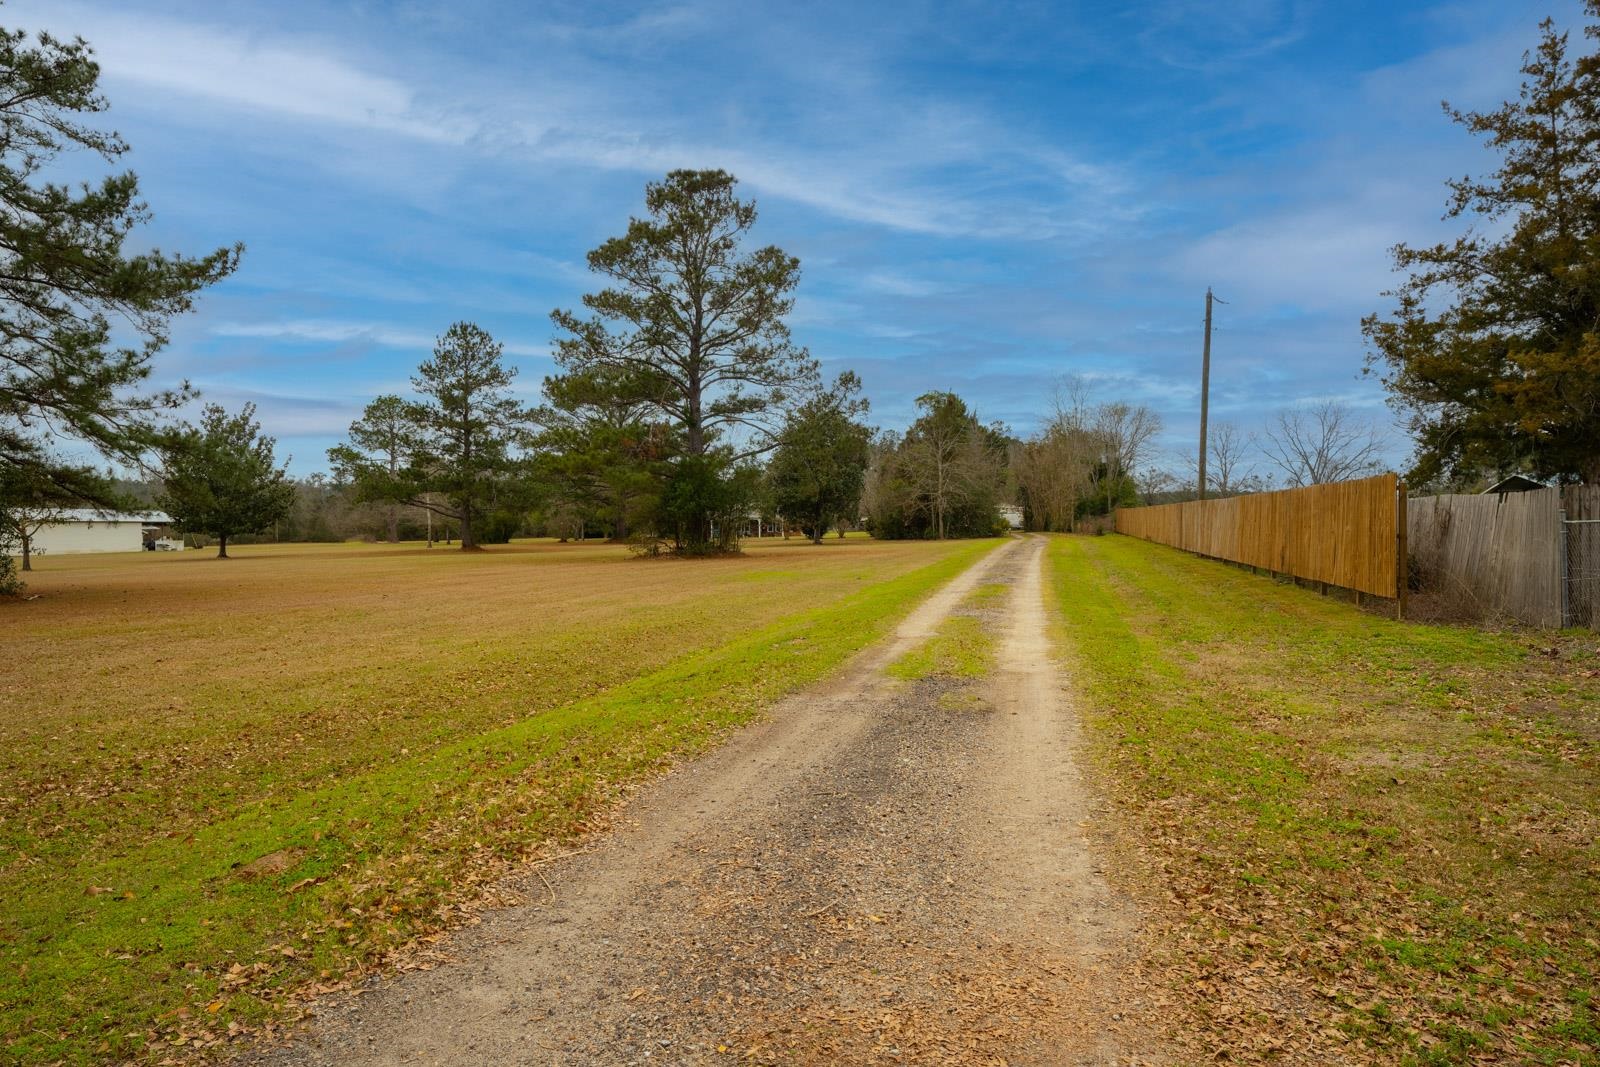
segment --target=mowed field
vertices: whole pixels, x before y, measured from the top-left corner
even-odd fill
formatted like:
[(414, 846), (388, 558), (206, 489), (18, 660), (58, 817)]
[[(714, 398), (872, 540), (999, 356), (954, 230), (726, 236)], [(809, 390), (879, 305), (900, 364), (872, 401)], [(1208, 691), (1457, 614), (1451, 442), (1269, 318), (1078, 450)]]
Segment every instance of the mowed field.
[(1189, 1035), (1194, 1063), (1224, 1048), (1233, 1062), (1600, 1064), (1600, 636), (1586, 630), (1555, 634), (1402, 623), (1239, 569), (1126, 537), (1058, 538), (1053, 545), (1055, 595), (1099, 782), (1124, 817), (1114, 850), (1137, 861), (1122, 868), (1129, 888), (1153, 902), (1149, 940), (1178, 1032)]
[(778, 696), (816, 679), (880, 635), (919, 600), (999, 542), (883, 543), (855, 538), (814, 547), (800, 540), (752, 542), (741, 558), (699, 562), (634, 560), (620, 547), (521, 543), (474, 554), (416, 545), (242, 546), (230, 562), (206, 554), (45, 557), (29, 580), (34, 602), (0, 604), (0, 1058), (30, 1062), (152, 1056), (221, 1043), (231, 1029), (280, 1019), (285, 994), (330, 986), (454, 921), (508, 865), (599, 824), (624, 788), (705, 747)]

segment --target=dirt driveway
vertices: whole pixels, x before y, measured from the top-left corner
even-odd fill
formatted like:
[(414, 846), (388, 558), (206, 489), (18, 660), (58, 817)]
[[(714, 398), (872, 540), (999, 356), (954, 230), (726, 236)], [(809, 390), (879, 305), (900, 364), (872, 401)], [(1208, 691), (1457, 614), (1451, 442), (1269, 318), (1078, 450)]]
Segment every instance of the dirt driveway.
[[(992, 554), (929, 600), (885, 642), (823, 686), (774, 708), (768, 720), (643, 792), (618, 826), (584, 853), (531, 869), (514, 886), (528, 903), (496, 911), (446, 944), (451, 963), (370, 983), (359, 995), (325, 999), (290, 1046), (254, 1053), (251, 1062), (278, 1064), (735, 1063), (1125, 1064), (1169, 1061), (1156, 1046), (1144, 997), (1129, 976), (1139, 915), (1109, 889), (1085, 832), (1099, 812), (1075, 770), (1076, 729), (1066, 683), (1050, 656), (1042, 576), (1044, 539), (1027, 537)], [(999, 643), (995, 670), (976, 680), (890, 678), (886, 666), (922, 642), (954, 611), (977, 616)], [(995, 582), (1007, 588), (973, 599), (973, 590)]]

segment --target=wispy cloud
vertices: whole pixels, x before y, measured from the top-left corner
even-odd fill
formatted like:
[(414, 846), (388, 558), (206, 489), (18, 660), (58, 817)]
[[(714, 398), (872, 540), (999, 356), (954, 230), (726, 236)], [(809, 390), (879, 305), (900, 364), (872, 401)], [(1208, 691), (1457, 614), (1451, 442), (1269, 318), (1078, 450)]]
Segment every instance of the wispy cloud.
[(930, 297), (946, 291), (949, 287), (941, 283), (914, 277), (885, 269), (870, 272), (862, 280), (863, 288), (892, 296), (909, 297)]
[[(344, 344), (352, 342), (362, 342), (390, 348), (432, 351), (438, 336), (391, 326), (385, 324), (308, 319), (264, 322), (223, 322), (210, 327), (210, 332), (218, 337), (275, 339), (295, 342)], [(551, 352), (549, 345), (509, 341), (502, 341), (505, 352), (514, 355), (549, 358)]]
[(61, 4), (39, 8), (27, 3), (8, 6), (8, 13), (20, 14), (34, 25), (55, 26), (74, 33), (87, 22), (103, 72), (110, 84), (131, 83), (208, 99), (235, 107), (296, 118), (365, 127), (448, 144), (460, 144), (471, 132), (470, 125), (439, 113), (425, 114), (418, 106), (415, 92), (400, 80), (368, 72), (326, 47), (285, 37), (254, 35), (177, 20)]
[(1138, 17), (1146, 23), (1139, 38), (1153, 56), (1170, 65), (1193, 71), (1213, 71), (1274, 53), (1304, 39), (1310, 26), (1311, 4), (1304, 0), (1237, 0), (1224, 10), (1205, 0), (1165, 0), (1138, 8)]
[[(1003, 119), (952, 99), (903, 99), (875, 84), (846, 100), (827, 125), (796, 146), (792, 131), (762, 130), (743, 120), (731, 132), (683, 122), (666, 99), (606, 92), (611, 76), (599, 66), (569, 59), (568, 74), (544, 73), (534, 84), (507, 84), (496, 102), (452, 96), (448, 78), (431, 77), (426, 100), (409, 80), (379, 70), (324, 43), (280, 34), (250, 33), (154, 16), (134, 16), (76, 3), (40, 9), (25, 1), (15, 8), (31, 23), (90, 33), (109, 81), (193, 97), (215, 107), (242, 109), (290, 120), (328, 123), (508, 158), (656, 175), (676, 167), (723, 166), (753, 190), (826, 212), (840, 219), (929, 235), (1025, 239), (1094, 235), (1114, 220), (1132, 217), (1127, 178), (1108, 162), (1092, 161), (1009, 126)], [(704, 26), (705, 12), (685, 6), (639, 17), (632, 32), (650, 34)]]

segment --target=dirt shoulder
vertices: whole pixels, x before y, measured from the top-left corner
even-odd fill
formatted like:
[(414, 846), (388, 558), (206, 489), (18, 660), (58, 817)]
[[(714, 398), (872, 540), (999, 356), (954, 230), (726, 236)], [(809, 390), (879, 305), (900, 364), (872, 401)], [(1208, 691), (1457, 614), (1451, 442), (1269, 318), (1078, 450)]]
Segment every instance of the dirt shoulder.
[[(767, 720), (641, 794), (612, 832), (584, 853), (529, 869), (507, 889), (523, 898), (440, 946), (447, 962), (431, 970), (371, 982), (357, 994), (325, 999), (292, 1045), (253, 1054), (255, 1063), (684, 1063), (736, 1055), (747, 1062), (1090, 1063), (1160, 1062), (1135, 964), (1137, 915), (1109, 889), (1084, 833), (1097, 812), (1075, 769), (1076, 729), (1061, 677), (1049, 654), (1041, 575), (1043, 540), (1030, 538), (993, 553), (929, 600), (886, 641), (823, 687), (778, 706)], [(931, 637), (953, 612), (978, 618), (998, 652), (981, 677), (892, 680), (884, 668)]]

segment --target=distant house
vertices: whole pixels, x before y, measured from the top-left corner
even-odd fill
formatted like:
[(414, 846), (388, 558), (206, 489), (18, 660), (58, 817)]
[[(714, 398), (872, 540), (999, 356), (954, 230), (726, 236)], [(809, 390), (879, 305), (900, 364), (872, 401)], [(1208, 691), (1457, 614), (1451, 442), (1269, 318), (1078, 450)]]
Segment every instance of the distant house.
[(1024, 512), (1022, 507), (1009, 504), (1001, 504), (997, 509), (1001, 519), (1005, 521), (1010, 529), (1021, 530), (1024, 526)]
[(1483, 494), (1500, 494), (1525, 492), (1548, 488), (1545, 484), (1520, 474), (1514, 474), (1499, 481), (1483, 490)]
[(86, 509), (72, 509), (61, 512), (59, 521), (42, 525), (32, 538), (32, 553), (49, 555), (109, 552), (136, 552), (147, 549), (177, 550), (183, 548), (181, 539), (162, 536), (164, 527), (170, 526), (172, 520), (163, 512), (118, 513)]

